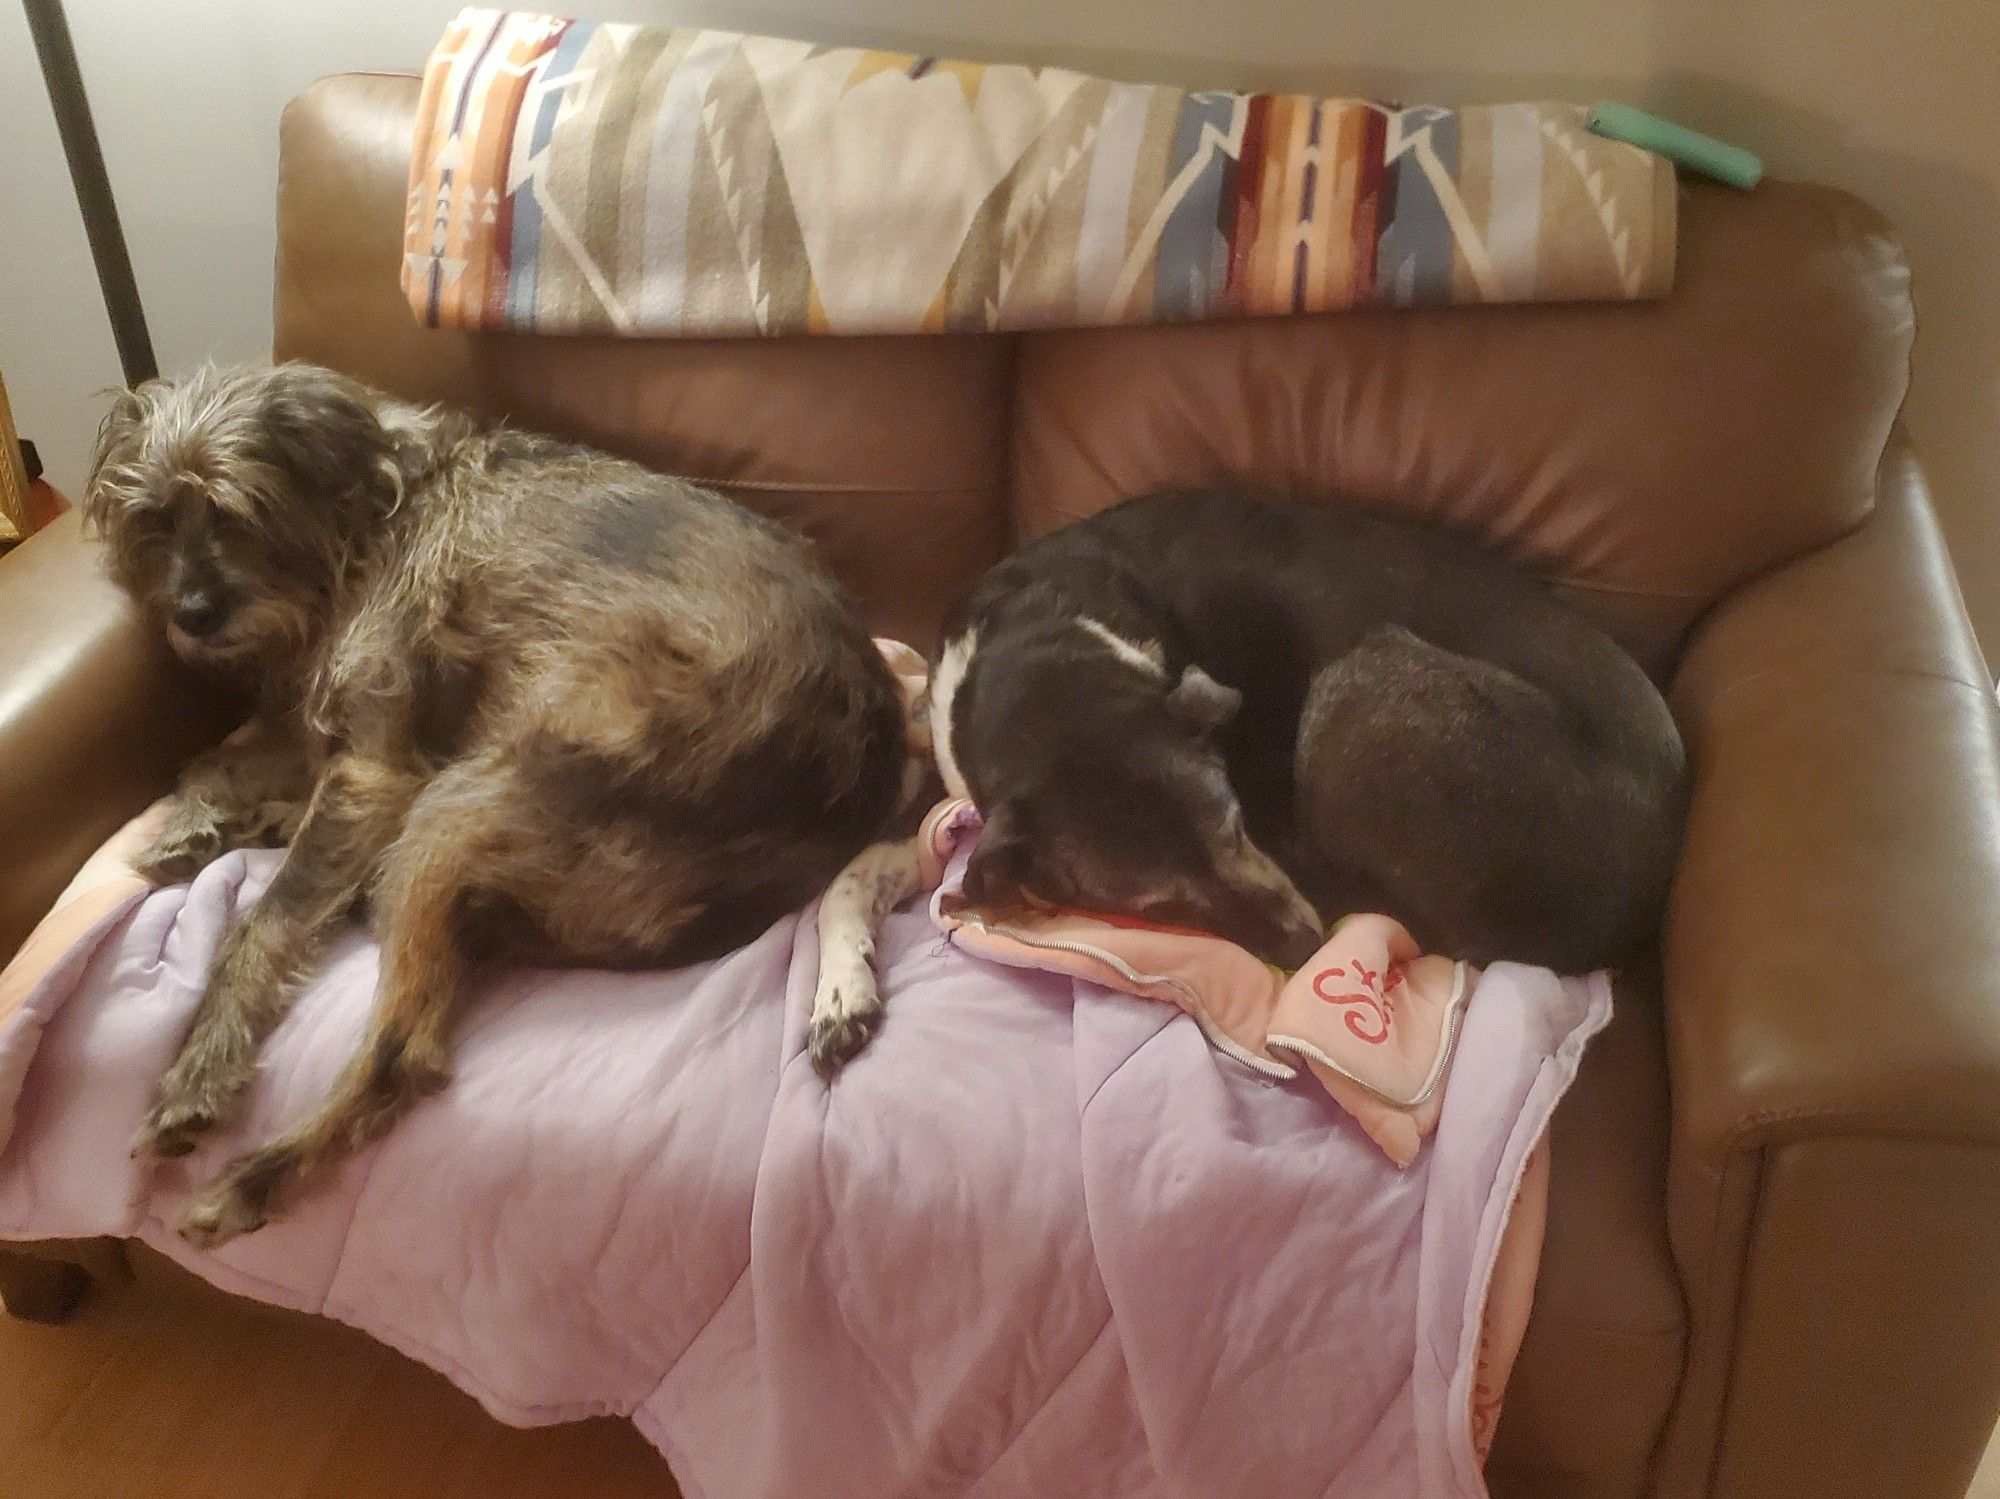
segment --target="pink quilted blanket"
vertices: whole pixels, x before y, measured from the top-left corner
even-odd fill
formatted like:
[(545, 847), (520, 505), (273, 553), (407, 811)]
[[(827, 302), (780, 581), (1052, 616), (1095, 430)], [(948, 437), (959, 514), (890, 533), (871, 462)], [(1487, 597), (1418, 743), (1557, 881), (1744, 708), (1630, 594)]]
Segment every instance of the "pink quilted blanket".
[(921, 910), (893, 916), (880, 944), (891, 1018), (874, 1045), (829, 1087), (802, 1053), (817, 960), (811, 921), (790, 918), (724, 961), (672, 973), (519, 972), (496, 981), (462, 1032), (456, 1082), (279, 1224), (208, 1255), (187, 1248), (167, 1226), (181, 1197), (228, 1154), (319, 1094), (358, 1035), (377, 964), (365, 930), (349, 934), (275, 1039), (241, 1130), (149, 1175), (126, 1156), (151, 1086), (175, 1047), (222, 933), (273, 873), (275, 854), (233, 854), (184, 887), (151, 892), (117, 873), (72, 895), (0, 981), (0, 1237), (137, 1236), (229, 1290), (348, 1321), (446, 1373), (502, 1420), (529, 1425), (609, 1412), (631, 1417), (667, 1456), (690, 1499), (903, 1499), (918, 1496), (1480, 1496), (1480, 1456), (1533, 1278), (1500, 1250), (1513, 1205), (1516, 1247), (1539, 1239), (1539, 1140), (1589, 1038), (1609, 1016), (1608, 986), (1500, 964), (1477, 980), (1434, 1134), (1400, 1170), (1315, 1080), (1276, 1080), (1211, 1047), (1187, 1014), (1064, 975), (1004, 969), (952, 948)]

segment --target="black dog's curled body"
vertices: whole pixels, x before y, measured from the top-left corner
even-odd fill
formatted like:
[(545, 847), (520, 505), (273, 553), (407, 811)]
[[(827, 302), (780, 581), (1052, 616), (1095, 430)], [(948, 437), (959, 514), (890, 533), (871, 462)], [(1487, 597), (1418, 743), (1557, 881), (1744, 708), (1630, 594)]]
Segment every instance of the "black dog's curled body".
[[(984, 909), (1075, 908), (1141, 916), (1219, 933), (1286, 967), (1318, 948), (1327, 921), (1360, 909), (1392, 914), (1428, 949), (1482, 963), (1507, 958), (1577, 973), (1619, 961), (1655, 933), (1678, 851), (1685, 804), (1683, 745), (1663, 699), (1637, 663), (1603, 632), (1559, 603), (1544, 585), (1459, 537), (1350, 507), (1292, 503), (1222, 489), (1141, 496), (1036, 541), (988, 572), (944, 644), (930, 682), (929, 735), (946, 786), (978, 804), (986, 822), (966, 874), (965, 897)], [(871, 850), (836, 883), (821, 924), (849, 936), (913, 885), (914, 858), (886, 847)], [(821, 978), (821, 1009), (875, 1007), (866, 967), (836, 947)]]

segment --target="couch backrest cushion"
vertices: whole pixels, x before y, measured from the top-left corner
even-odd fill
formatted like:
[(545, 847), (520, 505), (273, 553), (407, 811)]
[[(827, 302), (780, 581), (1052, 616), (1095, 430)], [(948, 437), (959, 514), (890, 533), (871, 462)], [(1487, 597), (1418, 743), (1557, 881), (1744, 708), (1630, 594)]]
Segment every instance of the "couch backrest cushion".
[(1879, 217), (1855, 200), (1830, 190), (1773, 183), (1747, 194), (1699, 183), (1683, 190), (1679, 285), (1662, 303), (1361, 312), (1266, 322), (1036, 334), (1023, 341), (1014, 440), (1015, 531), (1032, 536), (1149, 487), (1236, 478), (1307, 496), (1341, 495), (1480, 533), (1573, 590), (1656, 665), (1694, 615), (1737, 582), (1854, 527), (1873, 503), (1875, 468), (1903, 392), (1912, 325), (1904, 260)]
[(810, 531), (865, 604), (874, 626), (928, 644), (941, 615), (1006, 545), (1151, 487), (1233, 478), (1309, 497), (1345, 496), (1472, 530), (1555, 579), (1660, 670), (1690, 621), (1738, 583), (1853, 528), (1868, 511), (1885, 438), (1904, 391), (1913, 324), (1905, 261), (1880, 217), (1829, 189), (1769, 183), (1748, 194), (1696, 182), (1683, 189), (1678, 286), (1663, 302), (1355, 312), (1316, 317), (996, 336), (668, 341), (473, 335), (419, 329), (397, 285), (417, 80), (413, 75), (343, 75), (312, 86), (284, 116), (275, 352), (325, 362), (398, 392), (500, 414), (711, 482)]

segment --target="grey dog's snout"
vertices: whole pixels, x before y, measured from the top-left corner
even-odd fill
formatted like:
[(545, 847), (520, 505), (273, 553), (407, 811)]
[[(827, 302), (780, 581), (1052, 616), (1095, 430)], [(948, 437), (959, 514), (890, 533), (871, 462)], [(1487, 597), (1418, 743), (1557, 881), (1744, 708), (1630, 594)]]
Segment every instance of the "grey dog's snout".
[(176, 597), (172, 607), (172, 621), (181, 630), (192, 637), (204, 637), (216, 631), (229, 616), (229, 602), (221, 589), (210, 587), (183, 589)]

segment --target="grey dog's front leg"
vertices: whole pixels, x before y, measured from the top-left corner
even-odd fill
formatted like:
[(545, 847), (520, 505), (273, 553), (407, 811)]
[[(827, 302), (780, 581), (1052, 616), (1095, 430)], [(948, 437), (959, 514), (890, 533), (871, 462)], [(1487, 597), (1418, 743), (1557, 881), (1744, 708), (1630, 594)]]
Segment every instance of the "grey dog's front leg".
[(161, 1083), (154, 1106), (134, 1143), (134, 1155), (178, 1156), (193, 1150), (199, 1136), (225, 1118), (252, 1076), (261, 1044), (287, 1012), (310, 968), (369, 881), (409, 807), (418, 782), (409, 772), (373, 759), (344, 754), (330, 762), (272, 884), (224, 942), (211, 971), (189, 1035)]
[(147, 850), (135, 861), (138, 873), (156, 884), (183, 883), (220, 855), (236, 848), (277, 846), (290, 841), (296, 831), (312, 787), (309, 754), (302, 735), (289, 726), (259, 718), (187, 767), (175, 792), (164, 827)]

